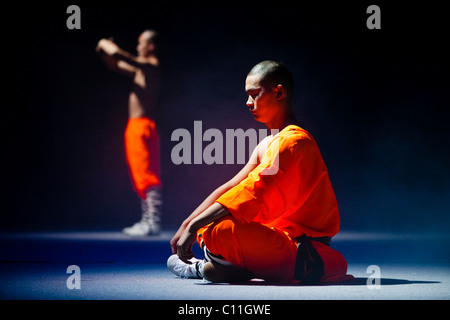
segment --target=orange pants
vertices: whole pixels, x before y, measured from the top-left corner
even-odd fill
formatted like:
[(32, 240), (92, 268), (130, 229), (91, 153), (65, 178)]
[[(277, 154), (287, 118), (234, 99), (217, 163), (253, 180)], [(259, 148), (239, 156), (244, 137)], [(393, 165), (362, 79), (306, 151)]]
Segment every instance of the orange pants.
[[(237, 266), (245, 268), (251, 272), (256, 277), (268, 281), (291, 282), (298, 281), (295, 277), (295, 267), (298, 244), (285, 233), (275, 228), (271, 228), (255, 222), (245, 223), (238, 222), (231, 214), (199, 230), (197, 240), (200, 245), (202, 240), (209, 251), (216, 256), (221, 256), (227, 261)], [(345, 281), (353, 277), (346, 275), (347, 269), (347, 263), (344, 257), (337, 251), (317, 241), (312, 241), (314, 247), (322, 258), (324, 265), (324, 274), (321, 278), (320, 283)]]
[(159, 138), (154, 121), (146, 117), (140, 118), (130, 118), (127, 125), (124, 136), (126, 158), (128, 165), (132, 184), (134, 189), (141, 199), (145, 199), (147, 190), (152, 187), (161, 187), (160, 174), (160, 165)]

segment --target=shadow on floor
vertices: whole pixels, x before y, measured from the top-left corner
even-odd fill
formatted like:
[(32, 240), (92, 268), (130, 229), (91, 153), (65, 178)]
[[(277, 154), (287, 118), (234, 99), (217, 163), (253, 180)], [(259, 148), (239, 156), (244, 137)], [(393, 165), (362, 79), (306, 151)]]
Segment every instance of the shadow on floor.
[[(198, 285), (230, 285), (253, 286), (304, 286), (302, 287), (311, 286), (321, 286), (319, 287), (328, 286), (362, 286), (373, 285), (373, 278), (361, 277), (356, 277), (353, 279), (348, 281), (337, 283), (332, 283), (313, 285), (303, 285), (296, 283), (277, 283), (267, 282), (263, 280), (257, 279), (251, 280), (246, 282), (224, 283), (210, 283), (212, 282), (195, 283)], [(410, 280), (402, 279), (384, 278), (380, 278), (380, 285), (395, 285), (418, 284), (431, 284), (442, 283), (437, 281), (430, 281)]]

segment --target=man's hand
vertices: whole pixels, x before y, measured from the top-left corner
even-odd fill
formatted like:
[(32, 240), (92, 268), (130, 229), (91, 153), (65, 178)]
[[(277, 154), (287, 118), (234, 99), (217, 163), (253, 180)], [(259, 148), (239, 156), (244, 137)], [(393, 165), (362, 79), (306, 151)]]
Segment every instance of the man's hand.
[(179, 240), (184, 232), (186, 228), (186, 224), (182, 224), (179, 228), (178, 230), (173, 237), (170, 242), (171, 250), (172, 248), (172, 253), (175, 254), (177, 253), (177, 244)]
[(105, 39), (101, 39), (98, 43), (96, 48), (96, 52), (103, 52), (109, 56), (112, 56), (116, 54), (121, 49), (111, 40)]
[(197, 237), (197, 231), (201, 228), (231, 213), (219, 203), (214, 203), (201, 213), (192, 219), (190, 218), (184, 222), (170, 242), (172, 249), (172, 253), (177, 254), (181, 260), (186, 263), (190, 263), (188, 260), (194, 257), (192, 247)]
[(176, 246), (176, 252), (179, 258), (184, 262), (190, 264), (188, 260), (194, 257), (194, 254), (192, 249), (193, 245), (196, 240), (197, 236), (197, 230), (194, 230), (190, 224), (184, 231), (181, 236), (178, 240)]

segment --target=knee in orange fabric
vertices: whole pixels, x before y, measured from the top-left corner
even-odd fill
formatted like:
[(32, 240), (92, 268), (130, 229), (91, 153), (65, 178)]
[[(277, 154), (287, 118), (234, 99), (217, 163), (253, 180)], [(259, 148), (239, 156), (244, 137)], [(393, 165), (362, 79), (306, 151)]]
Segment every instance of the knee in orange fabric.
[(241, 223), (231, 216), (227, 216), (208, 226), (202, 235), (205, 244), (209, 251), (214, 254), (223, 256), (226, 260), (237, 266), (246, 268), (250, 271), (257, 277), (269, 280), (285, 281), (293, 278), (297, 245), (282, 232), (254, 222), (250, 223)]
[(339, 282), (349, 280), (353, 278), (353, 276), (347, 274), (347, 262), (343, 255), (338, 251), (324, 244), (314, 241), (312, 241), (314, 247), (322, 258), (324, 265), (324, 274), (321, 279), (319, 283), (326, 283)]
[(202, 230), (201, 236), (206, 246), (211, 253), (215, 255), (224, 257), (225, 260), (237, 266), (242, 266), (242, 255), (239, 251), (239, 244), (234, 233), (235, 223), (237, 223), (233, 217), (229, 216), (220, 219)]

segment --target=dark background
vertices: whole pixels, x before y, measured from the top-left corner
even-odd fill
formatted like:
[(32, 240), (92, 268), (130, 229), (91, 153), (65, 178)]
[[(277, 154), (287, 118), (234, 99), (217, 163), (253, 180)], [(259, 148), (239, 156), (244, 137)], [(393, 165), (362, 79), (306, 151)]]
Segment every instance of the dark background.
[[(177, 142), (170, 141), (171, 133), (178, 128), (187, 128), (192, 134), (194, 120), (203, 121), (203, 129), (264, 128), (246, 111), (244, 86), (245, 76), (252, 66), (264, 59), (280, 60), (290, 68), (295, 78), (294, 107), (298, 118), (316, 139), (329, 170), (340, 208), (342, 230), (387, 230), (397, 232), (446, 232), (450, 224), (450, 170), (448, 110), (449, 79), (448, 20), (442, 7), (430, 0), (419, 6), (408, 2), (360, 1), (337, 3), (315, 2), (311, 4), (277, 1), (268, 4), (257, 1), (200, 2), (136, 1), (105, 3), (88, 1), (62, 2), (54, 4), (11, 4), (3, 14), (9, 18), (2, 21), (3, 95), (1, 130), (2, 206), (1, 230), (118, 230), (137, 221), (140, 216), (139, 200), (131, 188), (123, 147), (123, 133), (127, 120), (127, 102), (131, 81), (107, 69), (93, 50), (101, 37), (112, 37), (123, 48), (135, 54), (137, 37), (145, 28), (156, 28), (161, 34), (161, 57), (164, 74), (158, 121), (162, 144), (162, 177), (164, 185), (164, 227), (174, 229), (215, 188), (233, 176), (242, 165), (173, 165), (169, 154)], [(67, 7), (75, 3), (81, 7), (81, 30), (66, 29)], [(381, 30), (367, 30), (367, 7), (373, 3), (381, 7)]]

